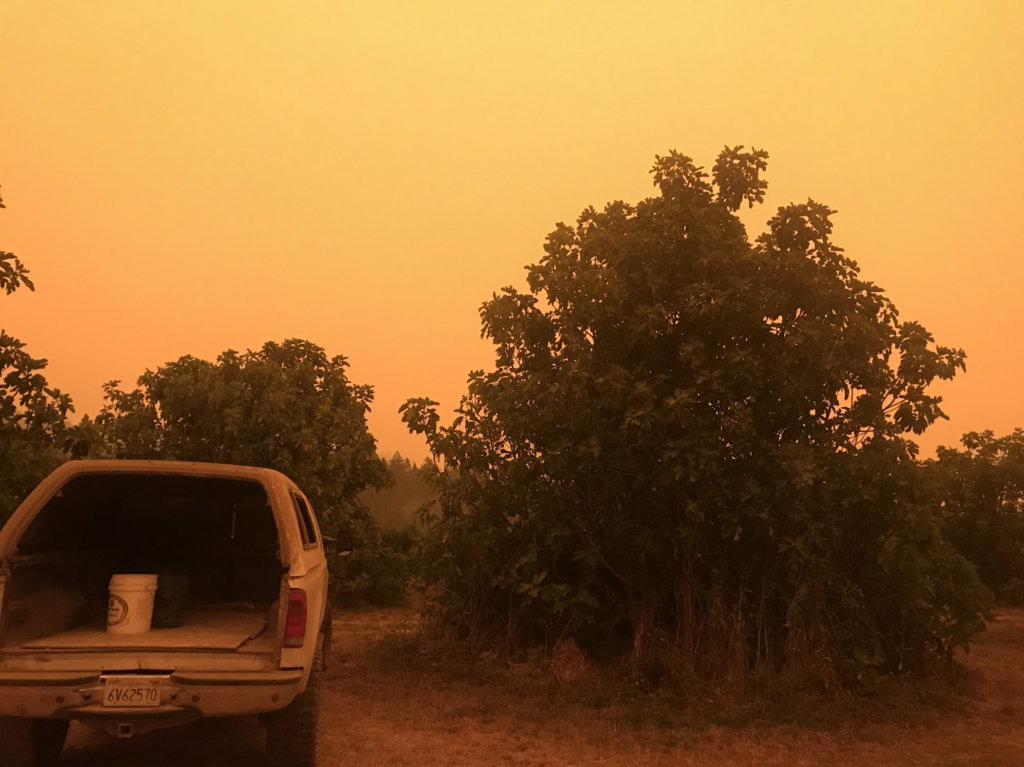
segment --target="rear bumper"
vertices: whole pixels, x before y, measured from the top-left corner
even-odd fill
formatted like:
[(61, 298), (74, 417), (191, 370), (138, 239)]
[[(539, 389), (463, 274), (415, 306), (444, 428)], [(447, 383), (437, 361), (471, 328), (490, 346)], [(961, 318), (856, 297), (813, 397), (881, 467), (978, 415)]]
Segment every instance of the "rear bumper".
[(204, 717), (251, 715), (281, 710), (301, 692), (304, 676), (303, 669), (267, 672), (181, 672), (147, 675), (143, 678), (162, 680), (162, 697), (160, 706), (148, 708), (113, 708), (103, 706), (104, 678), (101, 674), (61, 672), (0, 672), (0, 715), (25, 717), (74, 719), (97, 725), (135, 723), (152, 728), (186, 723)]

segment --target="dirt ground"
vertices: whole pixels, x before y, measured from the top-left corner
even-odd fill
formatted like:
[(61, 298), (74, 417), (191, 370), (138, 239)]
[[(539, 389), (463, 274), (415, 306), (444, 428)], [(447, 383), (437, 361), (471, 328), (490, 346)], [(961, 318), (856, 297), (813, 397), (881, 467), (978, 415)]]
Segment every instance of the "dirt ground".
[[(937, 707), (925, 716), (860, 716), (848, 723), (828, 726), (750, 724), (693, 726), (692, 722), (630, 716), (603, 704), (573, 705), (573, 688), (564, 688), (554, 697), (516, 695), (507, 684), (494, 685), (474, 674), (443, 673), (381, 661), (379, 638), (388, 634), (393, 642), (417, 628), (414, 616), (406, 610), (346, 614), (335, 621), (335, 646), (325, 683), (321, 727), (321, 764), (381, 766), (520, 765), (531, 767), (577, 765), (659, 765), (715, 767), (786, 765), (1017, 767), (1024, 764), (1024, 611), (1002, 611), (967, 659), (968, 676), (962, 705)], [(159, 731), (125, 742), (74, 726), (61, 763), (81, 767), (215, 767), (260, 765), (263, 738), (256, 721), (205, 721), (184, 729)]]

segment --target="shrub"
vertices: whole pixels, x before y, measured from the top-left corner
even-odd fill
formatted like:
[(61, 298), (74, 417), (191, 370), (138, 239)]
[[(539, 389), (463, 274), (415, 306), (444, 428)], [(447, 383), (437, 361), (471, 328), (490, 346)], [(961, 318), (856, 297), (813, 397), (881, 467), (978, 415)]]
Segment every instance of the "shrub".
[(982, 580), (997, 593), (1010, 596), (1016, 588), (1011, 582), (1024, 579), (1024, 430), (1019, 429), (998, 439), (991, 431), (966, 433), (961, 439), (962, 449), (939, 447), (937, 459), (929, 464), (941, 483), (947, 537), (958, 550), (974, 563)]
[(357, 546), (352, 555), (341, 559), (332, 570), (331, 578), (334, 600), (341, 607), (356, 607), (365, 605), (384, 606), (396, 606), (405, 603), (408, 588), (415, 575), (416, 558), (415, 554), (416, 530), (410, 527), (404, 529), (383, 531), (370, 545)]

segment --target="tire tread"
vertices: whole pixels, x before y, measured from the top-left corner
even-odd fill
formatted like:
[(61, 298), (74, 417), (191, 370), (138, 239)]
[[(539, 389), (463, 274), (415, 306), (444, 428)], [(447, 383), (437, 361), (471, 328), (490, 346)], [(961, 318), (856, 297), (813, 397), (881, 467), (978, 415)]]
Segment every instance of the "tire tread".
[(285, 709), (269, 714), (266, 719), (267, 732), (266, 741), (266, 767), (315, 767), (316, 761), (321, 679), (323, 666), (323, 641), (319, 639), (313, 658), (313, 663), (305, 689)]
[(70, 722), (66, 720), (52, 719), (35, 719), (15, 717), (0, 717), (0, 743), (3, 749), (2, 760), (3, 767), (53, 767), (57, 764), (66, 739)]

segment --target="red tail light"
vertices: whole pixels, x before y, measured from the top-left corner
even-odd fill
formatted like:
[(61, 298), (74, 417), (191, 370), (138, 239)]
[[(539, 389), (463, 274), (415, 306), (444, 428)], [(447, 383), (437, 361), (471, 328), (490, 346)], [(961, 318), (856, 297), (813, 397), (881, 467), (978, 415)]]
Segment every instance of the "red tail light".
[(303, 645), (306, 631), (307, 613), (307, 601), (305, 591), (298, 589), (291, 589), (289, 596), (284, 643), (284, 647), (299, 647)]

